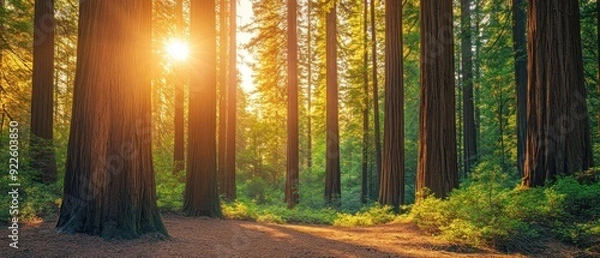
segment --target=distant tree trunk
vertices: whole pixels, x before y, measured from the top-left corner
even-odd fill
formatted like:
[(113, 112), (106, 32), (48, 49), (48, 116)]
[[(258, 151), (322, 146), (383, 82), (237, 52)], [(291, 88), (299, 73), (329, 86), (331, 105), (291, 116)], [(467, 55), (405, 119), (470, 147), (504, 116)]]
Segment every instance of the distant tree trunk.
[(183, 212), (190, 216), (198, 216), (221, 217), (222, 215), (218, 193), (217, 167), (216, 130), (216, 87), (217, 83), (216, 72), (216, 24), (215, 1), (211, 0), (199, 0), (191, 2), (191, 38), (193, 43), (191, 51), (192, 57), (192, 70), (190, 85), (188, 145), (186, 187), (184, 197)]
[(385, 18), (386, 22), (385, 39), (385, 55), (386, 59), (385, 64), (385, 91), (384, 132), (382, 170), (380, 182), (379, 195), (379, 203), (385, 205), (391, 205), (397, 212), (400, 205), (404, 204), (404, 105), (403, 66), (402, 35), (402, 1), (385, 1)]
[(237, 102), (237, 88), (238, 84), (237, 75), (237, 41), (236, 37), (237, 29), (237, 12), (236, 10), (237, 4), (236, 0), (230, 0), (229, 45), (229, 86), (227, 96), (228, 102), (227, 109), (226, 152), (224, 174), (226, 176), (224, 198), (231, 200), (235, 200), (236, 196), (236, 126)]
[[(185, 154), (184, 131), (184, 80), (185, 76), (182, 69), (181, 64), (176, 64), (175, 79), (175, 91), (174, 136), (174, 173), (178, 173), (185, 170)], [(182, 0), (177, 0), (175, 9), (176, 17), (177, 37), (183, 37), (184, 33), (183, 22), (183, 9)]]
[(227, 4), (228, 0), (218, 0), (219, 4), (219, 45), (218, 51), (219, 55), (218, 62), (219, 66), (218, 73), (218, 96), (219, 102), (218, 117), (219, 121), (218, 130), (218, 170), (219, 192), (221, 196), (224, 196), (226, 191), (226, 180), (227, 176), (225, 175), (226, 161), (226, 147), (227, 137), (226, 133), (227, 129), (227, 79), (227, 49), (227, 39), (228, 35), (227, 24)]
[(371, 24), (371, 33), (372, 55), (372, 71), (373, 89), (374, 127), (374, 143), (376, 155), (375, 159), (376, 167), (376, 177), (373, 184), (373, 192), (372, 199), (377, 198), (379, 190), (379, 184), (382, 166), (382, 158), (381, 137), (379, 107), (379, 96), (378, 77), (377, 73), (378, 69), (377, 46), (377, 29), (375, 21), (376, 20), (375, 9), (376, 8), (375, 3), (376, 0), (371, 0), (370, 4)]
[[(152, 163), (151, 126), (151, 77), (150, 73), (151, 39), (151, 1), (122, 1), (81, 1), (79, 13), (79, 32), (73, 108), (64, 187), (64, 195), (57, 227), (59, 232), (99, 235), (106, 239), (132, 239), (147, 233), (168, 235), (156, 206), (155, 177)], [(127, 19), (118, 18), (121, 13), (128, 13)]]
[[(596, 4), (597, 24), (597, 45), (598, 56), (600, 56), (600, 1), (596, 1), (597, 5)], [(598, 74), (597, 91), (600, 96), (600, 58), (598, 58)], [(597, 114), (598, 124), (597, 124), (599, 136), (600, 136), (600, 110), (598, 110), (598, 116)]]
[(54, 11), (54, 0), (35, 0), (34, 29), (33, 84), (32, 90), (31, 109), (31, 166), (35, 171), (34, 180), (49, 184), (57, 181), (56, 163), (53, 143), (54, 81), (54, 30), (55, 26)]
[(368, 64), (368, 51), (369, 53), (368, 44), (368, 7), (369, 5), (368, 0), (364, 0), (363, 19), (363, 108), (363, 126), (362, 159), (361, 186), (361, 203), (366, 205), (368, 197), (368, 171), (369, 133), (369, 109)]
[(327, 145), (326, 148), (326, 171), (325, 194), (325, 201), (332, 206), (339, 206), (341, 194), (340, 173), (339, 141), (338, 108), (337, 59), (337, 3), (334, 2), (333, 7), (327, 12), (326, 19), (326, 92), (326, 114)]
[(559, 175), (569, 175), (593, 166), (588, 116), (586, 104), (586, 90), (584, 84), (583, 64), (581, 47), (579, 6), (577, 0), (530, 0), (528, 7), (528, 72), (529, 76), (527, 98), (527, 139), (525, 153), (523, 185), (529, 187), (543, 186), (547, 180), (552, 180)]
[(299, 139), (298, 116), (298, 71), (297, 28), (297, 0), (288, 0), (287, 10), (288, 34), (287, 44), (288, 50), (288, 120), (287, 124), (288, 128), (287, 161), (286, 189), (285, 197), (288, 208), (294, 208), (299, 200), (298, 188), (299, 178)]
[(475, 163), (477, 158), (477, 147), (475, 121), (473, 83), (472, 41), (471, 14), (470, 8), (471, 4), (471, 0), (461, 0), (461, 30), (462, 38), (461, 36), (462, 72), (462, 79), (463, 85), (462, 89), (463, 101), (463, 130), (464, 152), (464, 166), (466, 174), (467, 174)]
[(523, 166), (525, 146), (525, 142), (527, 131), (527, 104), (527, 67), (526, 30), (526, 15), (524, 3), (524, 0), (512, 0), (513, 24), (513, 45), (515, 56), (515, 75), (517, 91), (517, 168), (522, 178), (523, 174)]
[(312, 45), (312, 0), (308, 0), (308, 11), (307, 9), (308, 16), (307, 20), (308, 24), (307, 33), (307, 54), (308, 58), (307, 77), (307, 126), (307, 168), (312, 172), (312, 83), (312, 64), (313, 60)]
[(417, 179), (417, 192), (427, 187), (439, 198), (445, 198), (450, 191), (458, 186), (457, 152), (456, 147), (455, 104), (454, 54), (452, 10), (452, 1), (426, 0), (421, 0), (421, 91), (419, 141), (419, 153)]

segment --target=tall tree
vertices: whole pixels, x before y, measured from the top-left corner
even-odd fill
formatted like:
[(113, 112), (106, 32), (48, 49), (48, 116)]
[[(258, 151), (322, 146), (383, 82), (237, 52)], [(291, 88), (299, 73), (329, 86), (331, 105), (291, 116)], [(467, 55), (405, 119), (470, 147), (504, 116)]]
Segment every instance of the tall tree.
[[(597, 51), (599, 57), (600, 55), (600, 1), (596, 1), (596, 11), (597, 17), (596, 15), (597, 25)], [(597, 91), (600, 96), (600, 58), (598, 58), (598, 74)], [(598, 110), (598, 116), (597, 114), (598, 124), (598, 130), (600, 136), (600, 110)]]
[(417, 191), (428, 188), (439, 198), (446, 197), (451, 190), (458, 186), (457, 153), (456, 147), (455, 104), (454, 54), (452, 8), (452, 0), (421, 0), (420, 12), (421, 16), (421, 91), (419, 141), (419, 153), (417, 175)]
[(527, 133), (527, 104), (527, 65), (526, 32), (526, 11), (524, 3), (524, 0), (512, 0), (512, 8), (513, 16), (512, 26), (513, 32), (513, 46), (515, 58), (515, 74), (517, 94), (517, 167), (521, 176), (523, 176), (523, 166), (525, 146), (525, 141)]
[(237, 29), (237, 10), (237, 0), (230, 0), (229, 31), (229, 76), (227, 98), (228, 103), (227, 108), (226, 139), (225, 162), (224, 161), (223, 175), (225, 176), (224, 185), (224, 190), (223, 194), (226, 199), (233, 200), (236, 198), (236, 161), (236, 128), (237, 106), (237, 88), (238, 84), (237, 75), (237, 41), (236, 37)]
[(82, 1), (79, 10), (79, 32), (77, 54), (77, 69), (75, 83), (73, 109), (65, 178), (63, 202), (57, 227), (60, 232), (100, 235), (106, 239), (132, 239), (149, 232), (168, 235), (156, 205), (155, 183), (151, 147), (151, 77), (149, 73), (151, 50), (151, 1), (125, 1), (113, 0), (109, 1)]
[(297, 29), (297, 0), (288, 0), (287, 11), (287, 17), (288, 26), (287, 30), (288, 66), (288, 90), (287, 94), (288, 98), (288, 118), (287, 125), (288, 129), (287, 158), (287, 163), (286, 186), (285, 197), (288, 208), (293, 208), (299, 201), (298, 189), (299, 177), (299, 139), (298, 116), (298, 62)]
[(384, 132), (382, 170), (381, 173), (379, 193), (379, 203), (386, 205), (391, 205), (397, 211), (400, 205), (404, 203), (404, 109), (403, 62), (402, 39), (402, 1), (385, 1), (385, 19), (386, 23), (385, 36), (385, 75)]
[(586, 90), (584, 84), (583, 62), (581, 45), (579, 5), (577, 0), (533, 0), (528, 3), (528, 79), (527, 104), (527, 137), (525, 153), (523, 185), (529, 187), (542, 186), (547, 180), (551, 180), (560, 175), (569, 175), (588, 168), (593, 165), (588, 116), (586, 104)]
[(217, 55), (216, 42), (216, 13), (214, 0), (192, 0), (191, 5), (191, 31), (192, 47), (191, 51), (192, 57), (192, 72), (190, 82), (188, 145), (188, 151), (186, 185), (184, 196), (183, 212), (191, 216), (198, 216), (221, 217), (222, 215), (218, 193), (217, 169), (216, 130), (216, 88), (217, 84), (216, 71), (216, 59)]
[(463, 116), (463, 130), (464, 152), (464, 168), (467, 173), (475, 163), (477, 156), (477, 149), (474, 106), (473, 81), (472, 43), (471, 12), (471, 0), (461, 0), (461, 38), (462, 74)]
[(313, 58), (312, 44), (313, 32), (312, 20), (313, 16), (312, 12), (313, 10), (313, 6), (312, 0), (307, 0), (307, 24), (308, 22), (307, 31), (307, 59), (308, 57), (307, 66), (307, 126), (307, 144), (306, 148), (307, 168), (311, 171), (313, 162), (312, 151), (313, 140), (312, 139), (312, 103), (313, 99), (312, 95), (313, 85), (313, 72), (312, 68)]
[(327, 133), (326, 158), (325, 201), (334, 206), (338, 206), (341, 197), (340, 170), (339, 135), (338, 110), (338, 92), (337, 53), (337, 5), (336, 0), (332, 0), (332, 5), (326, 15), (326, 93), (326, 129)]
[(227, 43), (228, 34), (227, 25), (227, 3), (230, 0), (219, 0), (219, 43), (218, 54), (219, 54), (218, 61), (218, 101), (219, 105), (218, 112), (219, 123), (218, 128), (218, 172), (219, 192), (221, 195), (225, 195), (226, 174), (225, 176), (226, 160), (226, 151), (227, 137), (226, 133), (227, 129), (227, 95), (228, 91), (227, 82), (228, 77), (227, 76), (228, 69), (227, 62), (227, 50), (228, 52)]
[(368, 164), (369, 142), (369, 98), (368, 63), (368, 51), (369, 53), (368, 44), (368, 0), (363, 0), (363, 15), (363, 105), (362, 109), (363, 115), (363, 128), (362, 151), (361, 185), (361, 203), (366, 205), (368, 196)]
[[(182, 63), (175, 63), (175, 78), (174, 80), (175, 86), (174, 130), (174, 173), (178, 173), (185, 169), (185, 154), (184, 131), (184, 78), (187, 77), (183, 74)], [(184, 35), (183, 8), (182, 0), (177, 0), (175, 9), (177, 38), (181, 39)]]
[(34, 29), (33, 82), (31, 104), (31, 167), (36, 170), (36, 180), (45, 183), (51, 183), (57, 180), (56, 162), (53, 144), (54, 80), (54, 30), (55, 26), (54, 11), (54, 0), (36, 0), (34, 10)]
[(377, 46), (377, 38), (376, 13), (375, 11), (376, 7), (375, 0), (370, 0), (370, 18), (371, 28), (372, 72), (373, 87), (372, 85), (373, 96), (374, 128), (374, 142), (376, 157), (375, 155), (376, 171), (376, 180), (374, 180), (373, 199), (379, 192), (378, 186), (379, 187), (380, 176), (382, 169), (382, 158), (380, 120), (379, 96), (378, 75), (377, 73), (378, 69)]

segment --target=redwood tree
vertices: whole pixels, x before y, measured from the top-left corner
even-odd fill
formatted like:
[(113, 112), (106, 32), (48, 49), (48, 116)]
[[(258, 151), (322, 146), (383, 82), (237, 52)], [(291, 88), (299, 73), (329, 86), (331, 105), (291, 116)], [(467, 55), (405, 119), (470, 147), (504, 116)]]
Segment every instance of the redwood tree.
[(237, 3), (236, 0), (230, 0), (229, 31), (229, 57), (228, 74), (229, 76), (227, 92), (227, 118), (225, 135), (226, 133), (226, 146), (223, 172), (224, 178), (223, 194), (226, 199), (235, 200), (236, 196), (236, 165), (235, 161), (236, 157), (236, 125), (237, 103), (237, 88), (238, 84), (237, 75), (237, 48), (236, 31), (237, 27), (236, 22), (237, 17), (236, 7)]
[(216, 16), (214, 0), (192, 0), (191, 5), (191, 43), (192, 69), (190, 83), (188, 146), (188, 152), (186, 182), (184, 197), (183, 212), (190, 216), (198, 216), (221, 217), (222, 215), (218, 193), (216, 135), (216, 55)]
[(426, 187), (430, 189), (434, 195), (440, 198), (446, 197), (451, 190), (458, 186), (457, 154), (456, 145), (455, 106), (454, 47), (453, 39), (452, 0), (421, 0), (420, 11), (421, 19), (420, 24), (421, 32), (421, 83), (419, 141), (419, 153), (417, 175), (417, 190), (419, 191)]
[(403, 109), (404, 105), (403, 96), (404, 92), (403, 79), (402, 28), (402, 1), (385, 1), (385, 18), (386, 22), (385, 37), (385, 98), (383, 156), (379, 192), (379, 203), (385, 205), (391, 205), (394, 209), (398, 210), (399, 206), (404, 203), (404, 113)]
[(526, 121), (527, 117), (526, 105), (527, 99), (527, 63), (526, 40), (526, 10), (524, 4), (524, 0), (512, 0), (512, 11), (513, 46), (515, 58), (515, 74), (517, 94), (517, 167), (521, 177), (523, 174), (523, 166), (525, 146), (525, 141), (527, 133), (527, 125)]
[(287, 44), (288, 50), (288, 119), (287, 123), (288, 131), (287, 156), (287, 165), (286, 184), (285, 197), (288, 208), (293, 208), (299, 201), (298, 189), (299, 169), (299, 143), (298, 108), (298, 74), (297, 17), (297, 4), (296, 0), (288, 0), (287, 10), (288, 32)]
[[(183, 73), (183, 67), (181, 63), (175, 63), (175, 81), (174, 124), (174, 173), (178, 173), (185, 169), (185, 152), (184, 129), (184, 78), (186, 77)], [(176, 28), (178, 37), (182, 38), (184, 34), (183, 11), (183, 0), (177, 0), (176, 3), (175, 13), (176, 19)]]
[(341, 193), (340, 174), (339, 139), (338, 106), (337, 61), (337, 3), (334, 1), (333, 5), (326, 15), (326, 114), (326, 133), (327, 137), (326, 154), (325, 202), (335, 206), (339, 205)]
[(379, 191), (379, 180), (382, 169), (382, 157), (380, 121), (379, 94), (378, 77), (377, 38), (376, 14), (375, 9), (376, 9), (375, 0), (370, 0), (371, 47), (372, 53), (371, 52), (372, 60), (372, 84), (373, 82), (372, 91), (373, 104), (374, 138), (376, 172), (375, 179), (372, 184), (372, 198), (376, 198)]
[(524, 172), (523, 185), (529, 187), (541, 186), (559, 175), (569, 175), (592, 167), (592, 156), (584, 79), (580, 29), (580, 20), (578, 0), (531, 0), (528, 5), (528, 78), (527, 103), (527, 136), (525, 150)]
[(33, 81), (31, 105), (31, 167), (36, 170), (35, 180), (46, 183), (51, 183), (57, 181), (57, 174), (55, 156), (53, 146), (53, 136), (54, 88), (54, 29), (55, 25), (54, 14), (54, 0), (35, 0), (34, 17), (33, 72)]
[(151, 1), (130, 1), (106, 0), (106, 1), (81, 1), (79, 13), (79, 32), (77, 54), (77, 64), (70, 135), (64, 186), (64, 195), (57, 227), (60, 232), (100, 235), (106, 239), (132, 239), (146, 233), (168, 235), (156, 205), (155, 181), (151, 149), (151, 77), (150, 73), (151, 39)]
[(462, 61), (461, 68), (462, 72), (463, 118), (463, 130), (464, 152), (464, 166), (465, 172), (469, 172), (472, 167), (475, 163), (477, 156), (477, 150), (474, 99), (473, 83), (472, 40), (471, 17), (470, 5), (471, 7), (471, 0), (461, 0), (461, 51)]

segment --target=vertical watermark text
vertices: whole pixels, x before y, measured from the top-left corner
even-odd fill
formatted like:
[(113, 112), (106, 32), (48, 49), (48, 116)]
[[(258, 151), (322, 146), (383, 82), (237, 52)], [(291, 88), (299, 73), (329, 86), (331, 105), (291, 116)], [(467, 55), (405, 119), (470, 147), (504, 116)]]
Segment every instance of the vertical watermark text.
[(19, 124), (15, 121), (11, 121), (9, 124), (9, 142), (8, 146), (9, 156), (8, 169), (9, 173), (8, 188), (11, 191), (7, 192), (10, 201), (9, 206), (10, 221), (8, 229), (9, 231), (8, 238), (10, 239), (9, 246), (18, 250), (19, 230), (19, 217), (18, 219), (19, 211), (19, 190), (20, 186), (19, 175)]

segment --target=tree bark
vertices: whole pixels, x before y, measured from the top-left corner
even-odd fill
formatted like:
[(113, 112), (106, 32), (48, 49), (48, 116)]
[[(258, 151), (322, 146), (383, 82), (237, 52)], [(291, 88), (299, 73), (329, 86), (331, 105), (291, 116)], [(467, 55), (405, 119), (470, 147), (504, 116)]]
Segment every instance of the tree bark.
[(56, 162), (53, 144), (54, 80), (54, 31), (55, 27), (54, 10), (54, 0), (35, 0), (33, 59), (33, 78), (31, 106), (31, 166), (35, 171), (34, 180), (49, 184), (57, 181), (57, 177)]
[(403, 77), (402, 25), (402, 1), (385, 1), (385, 7), (386, 13), (385, 48), (386, 52), (385, 71), (385, 98), (383, 156), (381, 178), (380, 180), (379, 203), (385, 205), (391, 205), (397, 212), (400, 205), (404, 204), (404, 103), (403, 96), (404, 92)]
[(312, 29), (313, 31), (312, 22), (312, 0), (308, 0), (308, 11), (307, 9), (308, 16), (307, 21), (308, 25), (307, 32), (307, 56), (308, 60), (307, 69), (307, 105), (307, 168), (312, 172), (312, 133), (312, 89), (313, 85), (312, 76), (312, 65), (313, 61), (312, 44)]
[[(136, 238), (146, 233), (158, 233), (166, 237), (167, 233), (156, 205), (155, 178), (152, 162), (151, 141), (151, 77), (150, 73), (151, 39), (151, 1), (114, 1), (83, 1), (80, 6), (76, 73), (73, 108), (65, 178), (63, 202), (57, 227), (59, 232), (99, 235), (106, 239), (127, 239)], [(119, 14), (127, 13), (127, 19)]]
[(339, 207), (341, 195), (340, 174), (339, 141), (338, 107), (337, 60), (337, 4), (334, 0), (333, 7), (327, 12), (326, 19), (326, 94), (326, 127), (327, 132), (326, 161), (325, 202), (335, 207)]
[(218, 51), (219, 55), (218, 62), (219, 66), (218, 73), (218, 97), (219, 101), (218, 117), (219, 121), (218, 130), (218, 170), (219, 192), (221, 196), (225, 195), (227, 182), (226, 167), (227, 167), (226, 160), (227, 134), (226, 136), (227, 126), (227, 106), (228, 102), (227, 97), (228, 90), (227, 83), (227, 59), (227, 39), (228, 35), (227, 24), (227, 4), (228, 0), (219, 0), (219, 46)]
[(463, 101), (463, 130), (464, 152), (464, 166), (466, 174), (468, 173), (477, 160), (477, 147), (475, 121), (473, 83), (473, 74), (471, 20), (471, 13), (470, 8), (471, 4), (471, 0), (461, 0), (461, 29), (462, 35), (461, 39), (462, 69), (462, 79), (463, 85), (462, 89)]
[(192, 0), (191, 5), (191, 38), (193, 43), (191, 51), (192, 57), (192, 71), (190, 83), (188, 146), (187, 170), (183, 209), (184, 213), (190, 216), (222, 217), (218, 192), (216, 135), (216, 87), (217, 83), (216, 72), (217, 67), (216, 60), (217, 55), (216, 40), (216, 21), (215, 0)]
[(370, 4), (371, 24), (372, 64), (373, 95), (374, 121), (374, 137), (376, 172), (376, 177), (373, 181), (373, 188), (372, 197), (373, 199), (377, 197), (379, 190), (379, 184), (382, 167), (382, 159), (381, 136), (379, 108), (379, 100), (378, 73), (377, 41), (377, 29), (375, 21), (376, 20), (375, 9), (376, 7), (375, 2), (377, 0), (371, 0)]
[(520, 175), (523, 176), (523, 166), (525, 147), (525, 141), (527, 133), (527, 104), (527, 60), (526, 37), (526, 11), (523, 0), (512, 0), (513, 24), (513, 45), (515, 57), (515, 74), (517, 93), (517, 168)]
[(287, 124), (288, 128), (287, 159), (286, 189), (285, 197), (288, 208), (293, 208), (298, 204), (299, 200), (298, 188), (299, 178), (299, 139), (298, 116), (298, 74), (297, 17), (297, 0), (288, 0), (287, 4), (288, 40), (287, 38), (288, 56), (288, 120)]
[(586, 91), (583, 80), (584, 76), (581, 43), (579, 6), (577, 0), (531, 0), (528, 6), (528, 71), (529, 75), (527, 97), (527, 139), (525, 153), (523, 185), (527, 187), (541, 186), (560, 175), (570, 175), (578, 171), (586, 170), (593, 165), (588, 116), (586, 102)]
[[(178, 63), (179, 64), (175, 64), (175, 77), (174, 81), (175, 85), (174, 130), (174, 173), (178, 173), (185, 170), (185, 153), (184, 130), (184, 80), (185, 76), (183, 73), (183, 69), (182, 65)], [(183, 7), (182, 0), (177, 0), (175, 9), (177, 33), (177, 37), (182, 38), (184, 34), (183, 21)]]
[(368, 10), (369, 5), (368, 0), (363, 1), (364, 6), (363, 13), (363, 108), (363, 122), (362, 157), (361, 180), (361, 203), (366, 205), (368, 197), (368, 174), (369, 130), (369, 109), (368, 64)]
[(452, 0), (421, 0), (421, 92), (419, 138), (419, 152), (417, 178), (417, 192), (427, 188), (440, 199), (446, 197), (450, 191), (458, 186), (457, 152), (456, 147), (455, 104), (454, 53), (452, 11)]
[(226, 176), (224, 198), (231, 200), (235, 200), (236, 196), (236, 128), (237, 106), (237, 88), (238, 84), (237, 75), (237, 41), (236, 37), (237, 29), (237, 4), (236, 0), (230, 0), (229, 45), (229, 85), (227, 94), (228, 98), (227, 112), (226, 135), (225, 170), (224, 175)]

